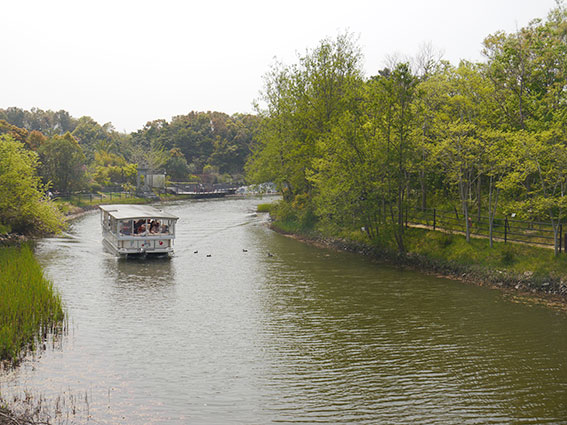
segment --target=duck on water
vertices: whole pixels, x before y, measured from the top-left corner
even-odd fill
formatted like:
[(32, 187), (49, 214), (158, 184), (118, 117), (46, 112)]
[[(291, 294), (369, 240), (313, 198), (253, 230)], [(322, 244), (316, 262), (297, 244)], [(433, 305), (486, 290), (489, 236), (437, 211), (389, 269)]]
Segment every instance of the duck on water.
[(175, 236), (175, 227), (178, 217), (154, 207), (143, 205), (131, 205), (116, 204), (112, 205), (100, 205), (103, 245), (116, 255), (126, 258), (131, 257), (161, 256), (170, 257), (173, 253), (173, 247)]

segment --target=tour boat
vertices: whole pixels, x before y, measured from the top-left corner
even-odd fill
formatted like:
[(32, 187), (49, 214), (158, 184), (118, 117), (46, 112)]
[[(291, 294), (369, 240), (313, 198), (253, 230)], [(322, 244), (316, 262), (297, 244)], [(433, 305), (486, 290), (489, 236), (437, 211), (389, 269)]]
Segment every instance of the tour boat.
[(171, 256), (173, 252), (173, 246), (175, 235), (175, 227), (178, 217), (151, 206), (114, 204), (115, 205), (100, 205), (103, 243), (111, 252), (122, 257), (135, 256)]

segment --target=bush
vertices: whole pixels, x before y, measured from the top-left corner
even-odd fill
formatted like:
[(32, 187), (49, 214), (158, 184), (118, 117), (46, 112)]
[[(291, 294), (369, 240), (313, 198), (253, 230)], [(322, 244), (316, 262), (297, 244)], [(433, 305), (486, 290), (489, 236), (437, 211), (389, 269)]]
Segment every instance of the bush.
[(257, 207), (257, 212), (262, 213), (269, 213), (271, 212), (272, 204), (259, 204)]
[(500, 256), (500, 261), (502, 265), (508, 266), (512, 265), (516, 260), (516, 254), (512, 246), (505, 246), (505, 247), (501, 249)]

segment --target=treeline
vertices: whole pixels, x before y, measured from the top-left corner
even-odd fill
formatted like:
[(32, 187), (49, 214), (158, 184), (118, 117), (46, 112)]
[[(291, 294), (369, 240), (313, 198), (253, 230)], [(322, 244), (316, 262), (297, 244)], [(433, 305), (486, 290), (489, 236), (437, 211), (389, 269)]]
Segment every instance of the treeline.
[[(170, 121), (158, 120), (147, 123), (141, 130), (128, 134), (120, 133), (109, 123), (101, 125), (89, 117), (73, 118), (65, 111), (52, 112), (34, 108), (30, 111), (12, 107), (0, 111), (0, 192), (6, 192), (0, 201), (0, 226), (8, 226), (11, 230), (25, 232), (26, 228), (50, 232), (60, 224), (60, 217), (47, 218), (50, 207), (41, 199), (47, 191), (64, 194), (85, 190), (96, 191), (109, 187), (134, 191), (138, 166), (142, 165), (166, 172), (169, 179), (178, 181), (243, 182), (243, 169), (258, 127), (258, 117), (238, 114), (231, 116), (218, 112), (195, 112), (175, 117)], [(25, 182), (29, 188), (27, 192), (20, 182)]]
[(52, 112), (34, 108), (30, 111), (12, 107), (0, 111), (0, 134), (7, 134), (39, 154), (42, 166), (41, 173), (45, 183), (50, 182), (54, 191), (67, 192), (94, 187), (134, 184), (137, 164), (143, 163), (156, 170), (165, 170), (171, 179), (199, 181), (204, 173), (216, 180), (242, 180), (243, 167), (250, 153), (250, 148), (259, 122), (255, 116), (238, 114), (231, 116), (218, 112), (196, 112), (174, 117), (171, 121), (157, 120), (147, 123), (141, 130), (128, 134), (120, 133), (109, 123), (101, 125), (89, 117), (73, 118), (65, 111)]
[(432, 49), (425, 48), (411, 61), (393, 63), (368, 79), (363, 76), (361, 51), (349, 34), (324, 40), (292, 65), (276, 64), (266, 74), (263, 92), (262, 122), (253, 156), (247, 166), (250, 178), (257, 181), (275, 180), (286, 202), (281, 207), (308, 227), (315, 223), (335, 229), (363, 228), (372, 240), (387, 238), (394, 241), (399, 251), (404, 251), (404, 210), (408, 207), (419, 208), (434, 207), (460, 210), (469, 239), (471, 220), (481, 214), (489, 215), (491, 227), (495, 217), (511, 214), (524, 219), (549, 221), (557, 232), (566, 210), (567, 166), (567, 12), (560, 3), (544, 20), (534, 20), (528, 26), (510, 34), (499, 32), (488, 36), (483, 43), (484, 62), (476, 63), (463, 60), (455, 66), (437, 58)]

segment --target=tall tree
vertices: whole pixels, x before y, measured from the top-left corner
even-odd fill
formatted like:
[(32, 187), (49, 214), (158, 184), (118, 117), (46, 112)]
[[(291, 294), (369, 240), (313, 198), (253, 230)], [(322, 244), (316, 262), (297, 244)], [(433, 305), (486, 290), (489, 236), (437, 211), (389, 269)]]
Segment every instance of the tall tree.
[(431, 148), (431, 153), (437, 164), (441, 166), (446, 175), (448, 182), (457, 186), (466, 230), (467, 241), (470, 240), (471, 221), (470, 217), (469, 204), (472, 197), (473, 186), (480, 178), (482, 170), (482, 165), (487, 152), (487, 141), (483, 132), (490, 130), (488, 123), (490, 104), (488, 100), (490, 90), (477, 65), (462, 61), (458, 68), (448, 67), (441, 73), (433, 77), (421, 86), (426, 93), (426, 97), (432, 98), (436, 97), (439, 110), (435, 115), (433, 133), (434, 142)]
[(339, 35), (336, 40), (326, 39), (321, 41), (318, 47), (300, 57), (298, 63), (290, 66), (275, 64), (265, 78), (265, 87), (261, 97), (265, 107), (259, 111), (264, 121), (260, 127), (258, 144), (252, 159), (248, 166), (249, 175), (258, 182), (267, 178), (276, 182), (287, 200), (293, 200), (296, 195), (306, 194), (310, 197), (313, 188), (309, 178), (314, 168), (314, 162), (320, 155), (317, 142), (329, 135), (335, 123), (347, 110), (352, 99), (350, 95), (354, 87), (362, 82), (361, 53), (350, 34)]
[(68, 193), (83, 188), (85, 184), (86, 159), (80, 146), (77, 141), (69, 132), (62, 136), (56, 135), (42, 145), (39, 150), (42, 165), (41, 170), (42, 176), (45, 181), (51, 182), (54, 189), (63, 193)]

